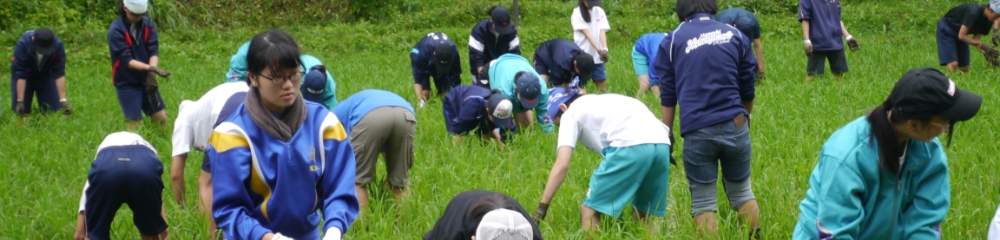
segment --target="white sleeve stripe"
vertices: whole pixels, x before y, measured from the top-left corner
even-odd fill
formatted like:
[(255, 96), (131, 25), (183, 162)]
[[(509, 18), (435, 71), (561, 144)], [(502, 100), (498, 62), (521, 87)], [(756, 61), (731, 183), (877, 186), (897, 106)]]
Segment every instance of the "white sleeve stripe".
[(518, 47), (519, 45), (519, 37), (515, 36), (515, 37), (510, 43), (509, 50), (512, 50)]
[(482, 52), (484, 48), (484, 44), (475, 39), (473, 35), (472, 37), (470, 34), (469, 45), (469, 47), (481, 52)]
[(79, 209), (78, 214), (83, 212), (85, 211), (86, 201), (87, 200), (86, 196), (86, 192), (90, 185), (89, 184), (89, 179), (85, 184), (85, 185), (82, 192), (79, 205)]

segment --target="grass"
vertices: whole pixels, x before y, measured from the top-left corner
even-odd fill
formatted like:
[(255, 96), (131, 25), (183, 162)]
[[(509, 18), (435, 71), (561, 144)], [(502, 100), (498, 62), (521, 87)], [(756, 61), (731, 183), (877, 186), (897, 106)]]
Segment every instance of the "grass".
[[(808, 176), (815, 165), (821, 145), (831, 133), (883, 101), (897, 79), (909, 68), (937, 65), (935, 44), (931, 33), (852, 33), (862, 43), (862, 51), (848, 53), (850, 69), (840, 84), (828, 74), (809, 84), (803, 83), (805, 60), (798, 35), (764, 33), (768, 80), (758, 88), (751, 134), (754, 143), (753, 186), (760, 205), (764, 239), (789, 239), (798, 217), (798, 204), (806, 193)], [(101, 30), (96, 36), (69, 42), (67, 77), (72, 116), (34, 114), (21, 124), (9, 111), (6, 99), (0, 117), (0, 156), (6, 169), (0, 176), (0, 238), (65, 239), (72, 237), (80, 193), (97, 146), (106, 134), (126, 129), (109, 77), (111, 68)], [(503, 192), (519, 200), (529, 212), (534, 210), (555, 157), (555, 134), (542, 134), (537, 128), (515, 139), (504, 152), (471, 141), (453, 146), (444, 130), (440, 101), (434, 100), (418, 112), (416, 160), (411, 172), (411, 197), (399, 209), (380, 182), (384, 180), (384, 167), (379, 166), (373, 197), (363, 223), (356, 223), (346, 236), (350, 239), (415, 239), (431, 228), (453, 195), (473, 188)], [(1000, 151), (994, 141), (1000, 129), (1000, 120), (994, 109), (1000, 96), (996, 87), (998, 70), (989, 68), (981, 57), (974, 56), (971, 74), (948, 74), (960, 87), (983, 95), (984, 103), (978, 117), (958, 125), (949, 154), (952, 192), (951, 210), (942, 228), (945, 236), (962, 239), (984, 237), (1000, 195), (995, 157)], [(337, 97), (341, 100), (360, 90), (372, 88), (390, 90), (413, 101), (412, 80), (408, 66), (408, 48), (430, 29), (403, 29), (384, 32), (373, 26), (288, 27), (306, 53), (320, 57), (337, 80)], [(214, 32), (178, 37), (170, 32), (161, 32), (161, 66), (174, 73), (169, 81), (160, 81), (170, 119), (176, 116), (178, 104), (184, 99), (196, 99), (223, 80), (230, 55), (258, 29), (239, 29), (224, 33)], [(656, 233), (650, 235), (626, 213), (621, 220), (603, 221), (601, 239), (697, 239), (689, 210), (690, 199), (682, 167), (674, 167), (670, 174), (670, 196), (667, 217), (655, 218)], [(546, 220), (539, 225), (544, 236), (551, 239), (582, 239), (578, 207), (584, 197), (591, 173), (601, 161), (600, 155), (580, 149), (574, 156), (570, 173), (553, 202)], [(169, 172), (164, 172), (164, 200), (173, 239), (205, 239), (205, 222), (201, 219), (194, 201), (200, 154), (193, 154), (186, 172), (187, 202), (181, 206), (170, 197)], [(607, 65), (610, 92), (633, 95), (637, 86), (630, 59), (631, 45), (640, 34), (631, 33), (631, 38), (611, 36), (611, 61)], [(156, 147), (167, 171), (170, 163), (170, 132), (148, 122), (139, 132)], [(745, 236), (720, 188), (719, 215), (722, 239), (737, 239)], [(131, 212), (123, 207), (113, 225), (113, 239), (137, 239), (139, 234), (131, 224)], [(554, 20), (537, 30), (524, 25), (522, 35), (557, 37), (572, 37), (551, 25), (565, 23)], [(467, 27), (435, 29), (450, 34), (459, 46), (466, 46)], [(529, 57), (544, 37), (522, 37), (523, 55)], [(648, 95), (641, 99), (658, 115), (658, 100)], [(355, 40), (367, 28), (379, 30), (378, 35)], [(775, 16), (764, 20), (795, 21), (791, 16)], [(0, 55), (10, 56), (14, 46), (3, 46)], [(0, 81), (0, 89), (9, 89), (8, 81)], [(467, 73), (462, 76), (466, 85), (470, 81)], [(0, 77), (8, 77), (10, 72), (0, 71)], [(466, 50), (461, 50), (462, 59), (468, 59)], [(0, 70), (9, 69), (4, 61)], [(3, 38), (18, 37), (8, 33)]]

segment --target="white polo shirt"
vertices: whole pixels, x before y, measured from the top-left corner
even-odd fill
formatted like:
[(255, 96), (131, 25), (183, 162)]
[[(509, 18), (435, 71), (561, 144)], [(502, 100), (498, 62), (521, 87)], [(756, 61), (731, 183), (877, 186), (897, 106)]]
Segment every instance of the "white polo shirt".
[(589, 94), (580, 97), (572, 103), (560, 118), (557, 149), (563, 146), (575, 147), (577, 142), (589, 149), (600, 154), (605, 147), (626, 147), (644, 144), (670, 144), (669, 137), (669, 128), (665, 125), (640, 101), (631, 97), (615, 94)]
[(179, 112), (174, 124), (174, 129), (171, 140), (172, 144), (172, 157), (188, 153), (192, 147), (202, 151), (206, 150), (208, 145), (208, 140), (213, 130), (215, 124), (227, 100), (234, 94), (241, 92), (247, 92), (249, 88), (245, 82), (228, 82), (215, 87), (202, 96), (199, 100), (195, 101), (186, 100), (182, 101)]
[[(99, 146), (97, 151), (98, 153), (107, 147), (139, 145), (145, 146), (156, 154), (156, 149), (139, 135), (134, 133), (124, 131), (108, 134)], [(86, 191), (89, 187), (89, 179), (84, 186), (79, 204), (79, 212), (83, 212), (85, 210), (86, 196)], [(96, 161), (96, 154), (95, 159)]]

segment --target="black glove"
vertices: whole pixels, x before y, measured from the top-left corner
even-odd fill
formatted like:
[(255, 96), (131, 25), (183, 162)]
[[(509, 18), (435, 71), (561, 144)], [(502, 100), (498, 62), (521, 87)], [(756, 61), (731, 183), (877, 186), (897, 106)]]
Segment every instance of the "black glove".
[(670, 143), (669, 147), (670, 155), (670, 163), (675, 166), (677, 166), (677, 164), (675, 158), (673, 157), (674, 149), (674, 145), (676, 145), (677, 144), (675, 140), (673, 134), (669, 135), (669, 139)]
[(147, 76), (146, 85), (146, 89), (147, 93), (152, 94), (154, 94), (158, 89), (158, 83), (156, 78), (157, 74), (153, 72), (150, 72)]
[(544, 203), (539, 203), (538, 207), (537, 207), (535, 212), (532, 214), (532, 218), (537, 222), (535, 223), (539, 222), (544, 219), (545, 215), (546, 216), (549, 205)]
[(67, 102), (63, 101), (64, 102), (60, 102), (61, 109), (63, 110), (63, 115), (71, 115), (72, 113), (72, 111)]
[(28, 114), (27, 109), (28, 109), (23, 101), (16, 101), (14, 108), (14, 112), (18, 114)]
[(607, 63), (609, 55), (607, 50), (600, 50), (599, 52), (599, 56), (602, 62), (603, 62)]
[(765, 72), (763, 71), (758, 71), (756, 75), (755, 84), (755, 86), (760, 84), (763, 79), (764, 81), (765, 76)]
[(162, 77), (169, 77), (169, 76), (171, 73), (159, 68), (155, 66), (151, 66), (148, 68), (148, 72), (153, 73)]
[(848, 45), (851, 51), (856, 51), (860, 50), (860, 47), (857, 40), (854, 38), (849, 36), (849, 37), (847, 40)]

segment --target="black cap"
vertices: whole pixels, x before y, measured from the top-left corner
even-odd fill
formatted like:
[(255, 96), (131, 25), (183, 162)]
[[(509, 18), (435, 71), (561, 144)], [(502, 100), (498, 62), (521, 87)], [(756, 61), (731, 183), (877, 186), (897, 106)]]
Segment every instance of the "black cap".
[(892, 113), (905, 119), (920, 120), (929, 118), (934, 115), (939, 115), (952, 121), (964, 121), (970, 119), (977, 114), (982, 104), (982, 97), (978, 95), (964, 90), (958, 89), (954, 82), (937, 69), (933, 68), (916, 68), (909, 71), (903, 75), (895, 85), (890, 95), (889, 99), (893, 105)]
[(599, 0), (586, 0), (587, 5), (591, 7), (597, 7), (601, 6), (601, 1)]
[(514, 28), (513, 24), (511, 24), (511, 16), (510, 12), (505, 7), (498, 6), (490, 13), (491, 17), (490, 18), (493, 24), (495, 32), (501, 35), (509, 34), (513, 32)]
[(32, 43), (35, 50), (37, 54), (46, 55), (52, 54), (55, 39), (55, 35), (50, 29), (46, 28), (43, 28), (35, 30)]
[(714, 16), (718, 11), (718, 5), (716, 0), (677, 0), (675, 3), (675, 10), (679, 21), (683, 21), (692, 14), (697, 12), (701, 12), (708, 13)]
[(581, 87), (591, 80), (593, 71), (595, 67), (595, 64), (592, 55), (588, 54), (584, 52), (580, 52), (574, 59), (576, 63), (576, 67), (579, 71), (579, 78)]
[(440, 42), (436, 47), (434, 51), (434, 57), (433, 64), (436, 68), (436, 74), (439, 76), (446, 74), (450, 69), (453, 64), (455, 54), (457, 50), (447, 42)]

